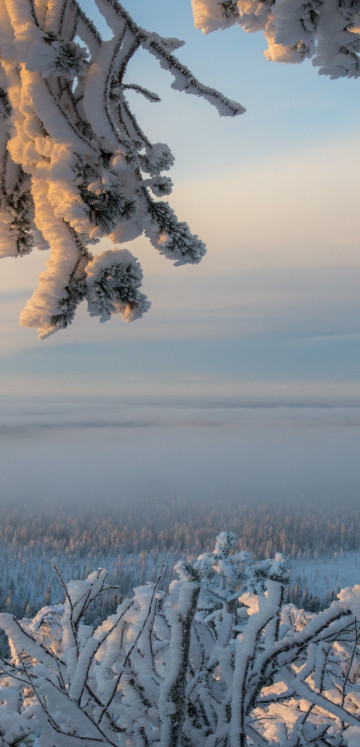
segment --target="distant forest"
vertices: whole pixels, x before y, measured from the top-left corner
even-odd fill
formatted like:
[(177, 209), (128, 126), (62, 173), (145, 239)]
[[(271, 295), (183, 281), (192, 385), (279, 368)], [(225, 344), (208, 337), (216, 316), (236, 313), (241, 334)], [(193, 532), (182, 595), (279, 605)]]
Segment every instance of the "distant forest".
[[(111, 582), (119, 587), (101, 600), (102, 608), (94, 612), (100, 616), (112, 608), (137, 585), (156, 579), (162, 566), (162, 587), (166, 587), (173, 575), (172, 566), (183, 556), (193, 559), (202, 552), (211, 550), (217, 533), (225, 529), (233, 531), (237, 536), (236, 549), (249, 551), (255, 558), (273, 557), (277, 551), (295, 558), (314, 558), (318, 556), (358, 550), (360, 546), (360, 506), (318, 505), (287, 506), (281, 503), (235, 505), (224, 498), (193, 501), (182, 496), (175, 500), (157, 503), (138, 500), (130, 504), (109, 505), (99, 500), (98, 507), (76, 508), (72, 505), (16, 508), (4, 507), (0, 510), (0, 610), (12, 612), (18, 617), (31, 616), (44, 604), (55, 603), (62, 598), (62, 591), (52, 566), (52, 559), (60, 567), (66, 579), (84, 577), (99, 565), (111, 571)], [(297, 583), (288, 589), (289, 601), (316, 611), (334, 596), (336, 589), (329, 589), (323, 599), (315, 598)]]

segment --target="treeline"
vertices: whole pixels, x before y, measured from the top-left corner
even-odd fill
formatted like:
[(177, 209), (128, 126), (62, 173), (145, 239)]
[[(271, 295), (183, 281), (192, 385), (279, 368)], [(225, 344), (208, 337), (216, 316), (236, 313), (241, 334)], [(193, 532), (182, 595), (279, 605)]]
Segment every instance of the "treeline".
[[(279, 551), (293, 557), (315, 558), (319, 555), (359, 550), (360, 508), (356, 506), (341, 510), (337, 507), (301, 506), (232, 504), (221, 499), (217, 502), (195, 503), (185, 498), (157, 504), (140, 501), (132, 505), (105, 506), (72, 510), (65, 504), (61, 507), (45, 506), (35, 509), (0, 509), (0, 610), (14, 613), (17, 617), (31, 616), (44, 604), (57, 603), (63, 594), (51, 562), (53, 558), (66, 578), (83, 578), (99, 565), (110, 570), (111, 583), (119, 587), (99, 600), (100, 608), (94, 612), (101, 619), (138, 585), (155, 580), (162, 568), (162, 587), (166, 588), (173, 574), (173, 565), (183, 555), (191, 561), (199, 554), (210, 549), (217, 531), (228, 526), (237, 535), (236, 550), (247, 550), (257, 559), (272, 557)], [(337, 590), (328, 588), (322, 597), (312, 595), (306, 588), (306, 579), (298, 580), (287, 589), (288, 600), (300, 607), (316, 611), (330, 602)]]
[(93, 559), (122, 552), (129, 553), (158, 550), (198, 554), (208, 548), (219, 528), (231, 526), (231, 530), (237, 535), (237, 549), (251, 551), (259, 558), (271, 557), (279, 551), (293, 557), (304, 555), (310, 558), (320, 554), (357, 550), (360, 546), (360, 505), (346, 506), (339, 504), (316, 506), (304, 503), (293, 506), (282, 503), (262, 504), (229, 501), (221, 495), (218, 500), (196, 500), (182, 496), (177, 499), (154, 502), (140, 499), (129, 504), (109, 505), (101, 498), (97, 506), (76, 508), (70, 503), (56, 508), (50, 503), (42, 507), (0, 508), (0, 543), (21, 553), (24, 547), (47, 553)]

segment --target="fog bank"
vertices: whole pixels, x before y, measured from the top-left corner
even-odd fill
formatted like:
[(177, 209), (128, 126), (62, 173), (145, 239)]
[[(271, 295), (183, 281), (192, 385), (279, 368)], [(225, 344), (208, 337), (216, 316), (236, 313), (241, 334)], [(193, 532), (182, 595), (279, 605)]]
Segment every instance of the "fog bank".
[(216, 405), (162, 405), (158, 403), (132, 403), (104, 401), (8, 402), (1, 402), (0, 440), (1, 504), (17, 504), (34, 509), (44, 503), (55, 508), (63, 502), (80, 509), (96, 505), (165, 502), (183, 497), (203, 502), (219, 500), (219, 515), (224, 501), (236, 504), (280, 501), (290, 505), (313, 502), (329, 505), (333, 503), (350, 504), (359, 499), (359, 478), (360, 408), (328, 407), (247, 407)]

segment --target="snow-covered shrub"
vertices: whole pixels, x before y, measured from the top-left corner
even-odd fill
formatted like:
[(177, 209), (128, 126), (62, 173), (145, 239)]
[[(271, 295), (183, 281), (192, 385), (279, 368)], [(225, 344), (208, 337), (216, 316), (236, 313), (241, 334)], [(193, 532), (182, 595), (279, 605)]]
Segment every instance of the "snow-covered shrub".
[(135, 589), (134, 596), (121, 602), (114, 613), (95, 628), (83, 622), (89, 606), (107, 590), (106, 571), (100, 569), (83, 581), (63, 582), (65, 605), (43, 608), (35, 618), (18, 621), (10, 614), (0, 614), (0, 623), (9, 637), (12, 658), (1, 662), (0, 697), (0, 728), (4, 732), (3, 744), (27, 744), (30, 732), (37, 735), (38, 744), (44, 747), (79, 745), (159, 745), (166, 747), (181, 745), (227, 745), (245, 747), (325, 745), (335, 747), (355, 744), (360, 728), (359, 672), (360, 664), (356, 615), (360, 604), (360, 586), (341, 591), (338, 601), (317, 615), (283, 604), (289, 566), (283, 556), (253, 564), (246, 553), (231, 554), (234, 535), (223, 532), (218, 536), (214, 552), (200, 556), (193, 566), (183, 562), (176, 567), (178, 578), (171, 583), (168, 592), (161, 590), (159, 581)]

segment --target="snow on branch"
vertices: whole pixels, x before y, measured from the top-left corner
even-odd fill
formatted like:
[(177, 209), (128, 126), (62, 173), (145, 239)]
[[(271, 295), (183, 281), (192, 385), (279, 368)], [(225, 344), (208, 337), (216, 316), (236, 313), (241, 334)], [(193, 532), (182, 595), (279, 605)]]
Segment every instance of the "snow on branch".
[(94, 257), (89, 249), (107, 235), (115, 244), (129, 241), (145, 233), (157, 250), (178, 264), (200, 262), (206, 247), (190, 230), (186, 223), (180, 222), (167, 203), (156, 199), (171, 193), (171, 180), (161, 172), (171, 167), (174, 158), (166, 145), (150, 141), (139, 124), (126, 98), (128, 91), (135, 91), (154, 103), (159, 100), (157, 94), (126, 78), (128, 63), (139, 49), (147, 50), (173, 77), (173, 88), (205, 98), (223, 114), (233, 116), (245, 110), (215, 90), (200, 83), (173, 53), (182, 43), (175, 39), (165, 39), (138, 26), (118, 0), (96, 0), (100, 12), (113, 33), (111, 39), (105, 40), (75, 0), (4, 0), (0, 38), (0, 256), (21, 257), (35, 248), (51, 250), (47, 270), (40, 275), (39, 286), (21, 314), (20, 324), (38, 328), (40, 339), (72, 323), (78, 303), (87, 299), (90, 313), (105, 321), (114, 313), (120, 313), (126, 322), (140, 318), (151, 305), (140, 292), (141, 270), (135, 258), (126, 250)]
[(248, 554), (232, 552), (235, 536), (230, 532), (220, 533), (213, 552), (201, 555), (193, 566), (182, 560), (175, 568), (177, 577), (166, 592), (161, 590), (161, 572), (156, 583), (136, 588), (133, 597), (119, 602), (116, 611), (96, 627), (88, 624), (84, 618), (90, 605), (110, 588), (106, 583), (107, 572), (101, 569), (84, 580), (66, 582), (56, 568), (65, 593), (65, 604), (44, 608), (32, 619), (17, 620), (10, 614), (0, 614), (0, 624), (9, 638), (12, 658), (0, 660), (0, 732), (4, 745), (32, 744), (35, 733), (38, 746), (107, 745), (118, 747), (147, 745), (199, 747), (203, 745), (237, 747), (358, 747), (360, 735), (360, 655), (357, 617), (360, 607), (360, 586), (342, 590), (329, 608), (315, 615), (285, 603), (285, 590), (289, 577), (289, 564), (282, 554), (261, 562), (253, 562)]
[(268, 60), (290, 63), (300, 62), (306, 58), (311, 58), (314, 65), (319, 68), (319, 73), (335, 78), (342, 77), (358, 77), (360, 73), (360, 5), (358, 0), (191, 0), (196, 27), (207, 33), (237, 24), (248, 32), (263, 30), (268, 44), (265, 56)]

